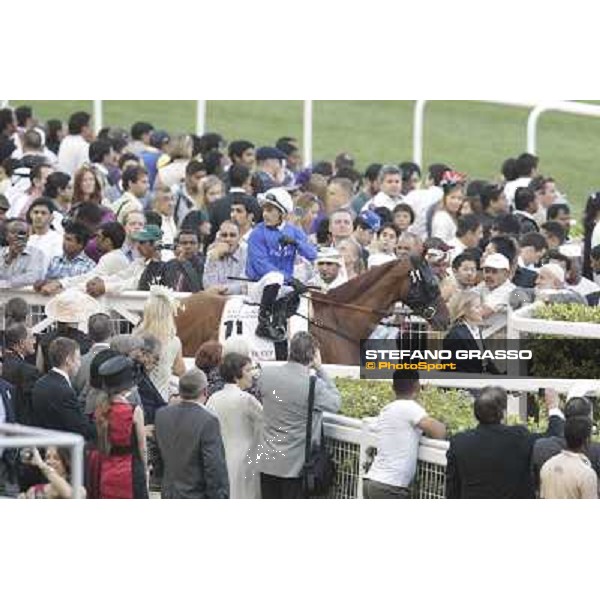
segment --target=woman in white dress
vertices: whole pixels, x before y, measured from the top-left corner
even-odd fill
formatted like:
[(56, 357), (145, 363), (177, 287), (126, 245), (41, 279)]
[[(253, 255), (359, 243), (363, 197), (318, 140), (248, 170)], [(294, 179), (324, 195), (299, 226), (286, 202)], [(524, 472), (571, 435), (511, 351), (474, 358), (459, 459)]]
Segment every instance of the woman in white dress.
[(164, 286), (155, 285), (150, 287), (150, 295), (146, 303), (142, 321), (133, 334), (151, 334), (160, 340), (162, 349), (158, 365), (149, 374), (149, 378), (156, 387), (165, 401), (169, 402), (170, 392), (170, 384), (171, 374), (179, 377), (186, 372), (182, 354), (182, 344), (176, 333), (175, 316), (178, 309), (178, 303), (170, 289)]
[(226, 384), (222, 390), (213, 394), (208, 400), (206, 407), (218, 415), (225, 452), (229, 479), (231, 499), (253, 499), (260, 498), (260, 476), (256, 465), (259, 441), (262, 427), (262, 406), (252, 395), (245, 391), (253, 383), (253, 366), (250, 357), (235, 353), (225, 355), (219, 371)]
[(169, 154), (171, 161), (164, 166), (159, 167), (154, 187), (157, 191), (161, 187), (167, 187), (171, 188), (180, 183), (185, 179), (186, 168), (191, 159), (193, 151), (193, 142), (190, 135), (185, 134), (176, 136), (174, 140)]
[(437, 237), (448, 243), (456, 237), (457, 222), (459, 214), (464, 198), (464, 175), (452, 171), (446, 171), (443, 176), (440, 185), (444, 194), (441, 204), (433, 216), (432, 223), (432, 233), (431, 237)]

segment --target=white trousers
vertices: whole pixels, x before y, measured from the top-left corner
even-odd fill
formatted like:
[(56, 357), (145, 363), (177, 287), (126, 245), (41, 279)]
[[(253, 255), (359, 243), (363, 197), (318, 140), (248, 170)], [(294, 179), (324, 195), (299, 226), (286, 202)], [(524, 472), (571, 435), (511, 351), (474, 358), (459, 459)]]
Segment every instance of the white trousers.
[(277, 298), (278, 299), (284, 297), (294, 290), (292, 287), (283, 285), (284, 281), (284, 275), (280, 272), (273, 271), (265, 274), (259, 281), (250, 283), (248, 285), (248, 294), (249, 298), (252, 303), (260, 303), (261, 301), (264, 288), (270, 285), (281, 285)]

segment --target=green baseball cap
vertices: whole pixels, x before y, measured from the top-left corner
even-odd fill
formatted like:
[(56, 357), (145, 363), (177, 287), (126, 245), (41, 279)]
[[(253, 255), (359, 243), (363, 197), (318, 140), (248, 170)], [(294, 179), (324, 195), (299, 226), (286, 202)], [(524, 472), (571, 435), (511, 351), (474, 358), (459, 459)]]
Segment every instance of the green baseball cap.
[(132, 234), (131, 239), (135, 241), (142, 242), (155, 242), (161, 239), (163, 234), (161, 229), (157, 225), (152, 224), (144, 226), (146, 227), (139, 231)]

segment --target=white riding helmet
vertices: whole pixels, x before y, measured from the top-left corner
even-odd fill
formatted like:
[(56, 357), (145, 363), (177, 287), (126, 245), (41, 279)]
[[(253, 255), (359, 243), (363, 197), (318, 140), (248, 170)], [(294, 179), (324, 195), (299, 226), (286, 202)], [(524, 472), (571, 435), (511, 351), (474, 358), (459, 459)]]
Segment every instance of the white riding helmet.
[(258, 202), (262, 206), (267, 203), (274, 205), (277, 208), (285, 215), (292, 213), (294, 208), (292, 199), (288, 191), (281, 187), (269, 189), (267, 192), (257, 195)]

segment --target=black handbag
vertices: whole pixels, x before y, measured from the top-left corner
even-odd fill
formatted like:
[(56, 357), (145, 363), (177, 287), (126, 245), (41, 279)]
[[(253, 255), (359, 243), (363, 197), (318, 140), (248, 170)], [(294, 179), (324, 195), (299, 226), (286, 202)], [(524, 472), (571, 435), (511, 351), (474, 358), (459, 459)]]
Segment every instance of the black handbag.
[(318, 496), (325, 496), (334, 482), (336, 473), (335, 465), (331, 455), (326, 448), (324, 437), (323, 424), (321, 427), (321, 434), (320, 445), (312, 448), (312, 427), (314, 407), (314, 399), (316, 380), (316, 374), (312, 373), (309, 380), (308, 413), (306, 433), (305, 454), (305, 463), (302, 472), (302, 480), (303, 490), (305, 497)]

